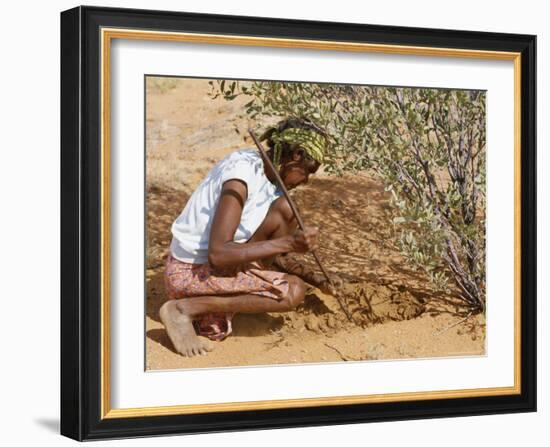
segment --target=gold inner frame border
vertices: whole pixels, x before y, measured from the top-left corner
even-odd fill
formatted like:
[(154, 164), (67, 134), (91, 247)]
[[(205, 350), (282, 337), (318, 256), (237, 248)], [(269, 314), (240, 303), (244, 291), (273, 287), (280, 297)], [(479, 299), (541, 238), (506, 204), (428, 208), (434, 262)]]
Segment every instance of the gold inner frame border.
[[(101, 67), (101, 231), (101, 363), (100, 368), (101, 400), (101, 419), (192, 414), (270, 409), (278, 409), (406, 401), (513, 395), (521, 393), (521, 53), (432, 47), (426, 47), (280, 38), (271, 38), (234, 35), (222, 35), (113, 28), (101, 28)], [(513, 61), (514, 65), (514, 386), (502, 387), (347, 396), (333, 396), (313, 398), (235, 402), (128, 408), (111, 408), (110, 365), (110, 150), (110, 99), (111, 43), (113, 39), (119, 39), (232, 45), (377, 53)]]

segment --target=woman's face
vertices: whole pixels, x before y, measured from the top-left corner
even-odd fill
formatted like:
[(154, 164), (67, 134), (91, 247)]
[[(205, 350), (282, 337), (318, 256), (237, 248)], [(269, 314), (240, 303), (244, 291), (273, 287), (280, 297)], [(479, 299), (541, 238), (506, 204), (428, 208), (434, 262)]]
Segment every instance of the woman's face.
[(285, 186), (289, 191), (302, 184), (307, 184), (310, 175), (316, 171), (310, 171), (304, 159), (304, 151), (297, 148), (289, 159), (283, 161), (279, 172)]
[(310, 173), (306, 169), (301, 163), (289, 162), (282, 165), (280, 170), (280, 174), (284, 184), (287, 189), (290, 190), (302, 184), (307, 184)]

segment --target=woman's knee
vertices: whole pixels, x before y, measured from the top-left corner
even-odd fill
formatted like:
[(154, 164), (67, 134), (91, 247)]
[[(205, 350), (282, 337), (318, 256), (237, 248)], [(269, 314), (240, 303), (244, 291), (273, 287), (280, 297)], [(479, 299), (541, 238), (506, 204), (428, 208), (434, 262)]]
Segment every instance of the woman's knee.
[(278, 214), (285, 222), (290, 222), (294, 217), (292, 209), (288, 200), (283, 195), (273, 202), (273, 204), (270, 210), (271, 211)]
[(296, 276), (292, 275), (286, 275), (286, 278), (289, 284), (289, 289), (287, 294), (283, 300), (283, 305), (285, 306), (285, 310), (293, 310), (300, 304), (304, 301), (306, 288), (305, 283), (301, 279)]
[(268, 213), (268, 217), (272, 223), (274, 230), (271, 234), (271, 238), (284, 236), (291, 233), (296, 228), (296, 221), (289, 203), (285, 197), (280, 197), (274, 201)]
[(253, 242), (281, 237), (289, 232), (288, 212), (292, 213), (288, 204), (288, 203), (284, 197), (280, 197), (273, 202), (270, 207), (266, 216), (261, 224), (254, 234), (249, 240), (249, 242)]

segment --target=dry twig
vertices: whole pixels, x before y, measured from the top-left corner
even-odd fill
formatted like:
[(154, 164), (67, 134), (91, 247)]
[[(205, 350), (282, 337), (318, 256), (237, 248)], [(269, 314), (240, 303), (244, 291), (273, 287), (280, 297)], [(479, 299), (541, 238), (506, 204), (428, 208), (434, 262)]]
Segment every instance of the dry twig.
[(473, 312), (470, 312), (466, 317), (458, 321), (447, 327), (433, 333), (434, 336), (438, 336), (445, 332), (462, 323), (465, 322), (472, 316)]

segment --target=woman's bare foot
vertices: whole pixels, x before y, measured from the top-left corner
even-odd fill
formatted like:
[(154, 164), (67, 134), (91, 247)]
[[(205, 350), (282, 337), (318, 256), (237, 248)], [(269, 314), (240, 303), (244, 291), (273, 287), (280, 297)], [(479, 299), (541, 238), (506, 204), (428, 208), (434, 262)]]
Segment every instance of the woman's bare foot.
[(165, 327), (171, 341), (178, 352), (183, 356), (191, 357), (195, 355), (202, 355), (213, 349), (212, 345), (205, 339), (199, 338), (196, 334), (192, 322), (192, 318), (178, 309), (175, 300), (169, 300), (160, 308), (159, 315), (161, 320)]

